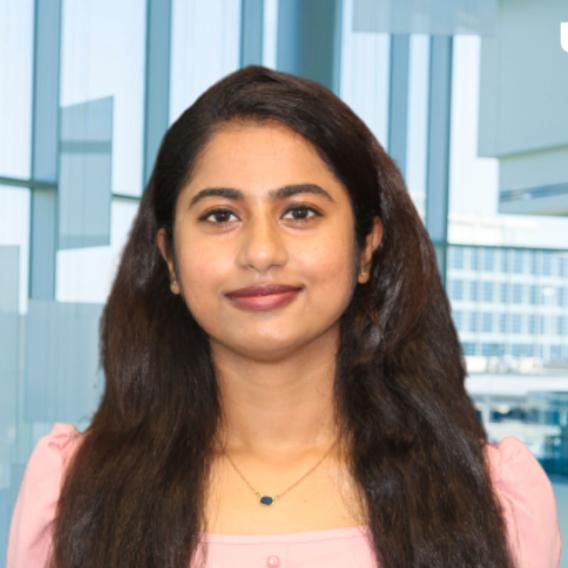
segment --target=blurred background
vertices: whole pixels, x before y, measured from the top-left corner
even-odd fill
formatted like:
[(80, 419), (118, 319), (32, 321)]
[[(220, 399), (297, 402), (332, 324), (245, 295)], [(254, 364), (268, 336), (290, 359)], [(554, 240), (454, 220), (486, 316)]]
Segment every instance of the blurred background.
[(70, 422), (84, 430), (102, 394), (103, 376), (98, 366), (98, 321), (144, 187), (166, 128), (213, 82), (246, 64), (261, 64), (319, 81), (340, 96), (367, 124), (397, 162), (438, 253), (439, 264), (468, 363), (467, 386), (492, 441), (512, 434), (527, 444), (550, 476), (558, 501), (564, 542), (568, 544), (568, 53), (561, 48), (560, 22), (568, 22), (568, 2), (559, 0), (185, 0), (0, 0), (0, 465), (0, 558), (4, 558), (9, 521), (26, 462), (37, 440), (57, 422)]

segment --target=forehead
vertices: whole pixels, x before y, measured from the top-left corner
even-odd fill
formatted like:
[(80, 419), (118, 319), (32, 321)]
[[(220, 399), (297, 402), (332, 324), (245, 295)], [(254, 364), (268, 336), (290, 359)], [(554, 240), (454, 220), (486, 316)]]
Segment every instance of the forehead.
[(267, 190), (271, 188), (299, 182), (323, 184), (331, 191), (346, 191), (343, 186), (312, 144), (300, 135), (287, 127), (278, 123), (258, 124), (227, 124), (213, 135), (196, 160), (190, 181), (185, 190), (190, 194), (195, 193), (206, 184), (240, 188), (244, 190)]
[(274, 122), (260, 123), (229, 123), (221, 127), (213, 136), (206, 145), (200, 158), (204, 161), (217, 159), (221, 153), (224, 158), (231, 156), (241, 157), (245, 154), (267, 158), (276, 155), (280, 156), (288, 154), (293, 154), (304, 158), (321, 159), (313, 145), (298, 133), (282, 124)]

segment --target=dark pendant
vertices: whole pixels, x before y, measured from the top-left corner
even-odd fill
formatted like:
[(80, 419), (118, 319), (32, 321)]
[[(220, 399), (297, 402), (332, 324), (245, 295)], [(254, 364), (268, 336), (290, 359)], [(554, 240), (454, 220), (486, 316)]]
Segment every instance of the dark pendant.
[(273, 502), (273, 498), (269, 496), (262, 496), (260, 499), (260, 503), (264, 505), (271, 505)]

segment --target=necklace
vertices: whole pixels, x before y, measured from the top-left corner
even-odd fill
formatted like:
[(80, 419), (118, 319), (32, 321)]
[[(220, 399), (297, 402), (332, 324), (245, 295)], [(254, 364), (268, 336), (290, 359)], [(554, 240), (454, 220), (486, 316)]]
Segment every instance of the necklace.
[(233, 461), (231, 457), (225, 452), (225, 454), (233, 467), (241, 478), (249, 487), (259, 500), (260, 504), (268, 506), (273, 504), (277, 500), (298, 484), (314, 470), (329, 454), (339, 441), (339, 437), (323, 456), (312, 468), (293, 484), (280, 493), (272, 496), (262, 494), (254, 488), (242, 473)]

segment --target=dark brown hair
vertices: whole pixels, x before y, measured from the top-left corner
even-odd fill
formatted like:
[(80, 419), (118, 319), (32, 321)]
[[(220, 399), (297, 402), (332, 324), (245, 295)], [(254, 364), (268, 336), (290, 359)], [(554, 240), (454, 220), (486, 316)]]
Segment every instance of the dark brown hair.
[(155, 241), (157, 230), (165, 226), (172, 254), (174, 212), (178, 194), (189, 178), (201, 151), (216, 132), (230, 121), (278, 122), (307, 139), (348, 190), (355, 220), (356, 242), (359, 252), (376, 216), (383, 222), (383, 239), (373, 255), (370, 281), (357, 287), (341, 320), (341, 339), (334, 383), (334, 400), (345, 438), (350, 440), (348, 467), (365, 500), (377, 561), (383, 568), (420, 567), (511, 567), (504, 521), (483, 454), (488, 439), (464, 386), (465, 360), (438, 270), (434, 248), (394, 162), (366, 126), (343, 101), (318, 83), (260, 66), (248, 66), (226, 76), (203, 93), (168, 129), (161, 144), (149, 183), (145, 189), (100, 324), (100, 357), (106, 380), (103, 398), (66, 472), (56, 513), (52, 566), (59, 568), (187, 567), (196, 553), (199, 531), (203, 529), (204, 490), (212, 456), (212, 444), (219, 425), (221, 406), (207, 338), (180, 297), (170, 292), (168, 272)]

